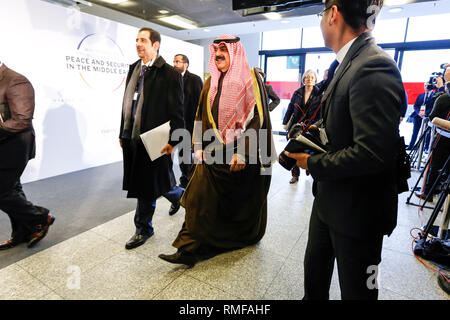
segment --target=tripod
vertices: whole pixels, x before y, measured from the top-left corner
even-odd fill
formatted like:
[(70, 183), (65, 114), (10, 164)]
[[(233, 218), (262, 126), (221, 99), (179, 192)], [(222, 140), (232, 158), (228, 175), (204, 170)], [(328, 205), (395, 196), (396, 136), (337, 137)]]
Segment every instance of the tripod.
[[(429, 168), (433, 153), (435, 147), (439, 141), (440, 135), (432, 142), (429, 155), (424, 167), (422, 169), (420, 175), (411, 191), (410, 195), (407, 199), (406, 204), (411, 204), (416, 206), (420, 206), (410, 202), (411, 198), (416, 190), (418, 185), (425, 173)], [(411, 151), (410, 156), (415, 152), (416, 154), (420, 148), (420, 156), (418, 162), (418, 167), (420, 167), (421, 160), (422, 156), (423, 146), (423, 140), (425, 139), (427, 131), (432, 129), (429, 126), (423, 133), (416, 144)], [(430, 196), (430, 192), (426, 199), (420, 207), (422, 211), (424, 208), (433, 209), (433, 207), (429, 207), (425, 206)], [(411, 161), (411, 165), (413, 166), (413, 161)]]
[(422, 120), (421, 129), (420, 127), (421, 134), (418, 140), (410, 151), (409, 156), (411, 160), (411, 166), (417, 168), (415, 169), (420, 170), (422, 161), (423, 149), (425, 144), (425, 140), (428, 135), (429, 135), (431, 131), (431, 127), (428, 126), (429, 119), (427, 118), (426, 118)]
[[(448, 176), (441, 190), (439, 199), (426, 226), (424, 231), (423, 238), (426, 240), (431, 228), (443, 206), (450, 192), (450, 176)], [(445, 164), (436, 180), (426, 198), (427, 200), (431, 196), (437, 186), (442, 179), (442, 177), (446, 175), (450, 166), (450, 157), (448, 157)], [(448, 211), (450, 202), (448, 200), (446, 207), (444, 211), (443, 225), (444, 227), (446, 222), (448, 225)], [(444, 232), (441, 227), (440, 233), (442, 237), (445, 237)]]

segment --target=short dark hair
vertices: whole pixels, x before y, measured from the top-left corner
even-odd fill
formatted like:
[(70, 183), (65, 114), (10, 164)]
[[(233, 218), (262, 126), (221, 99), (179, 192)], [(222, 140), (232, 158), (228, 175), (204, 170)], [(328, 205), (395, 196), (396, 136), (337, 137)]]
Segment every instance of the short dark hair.
[[(383, 5), (383, 0), (326, 0), (325, 5), (327, 9), (335, 4), (343, 16), (344, 20), (352, 29), (356, 30), (360, 30), (362, 27), (367, 26), (368, 20), (374, 13), (369, 7), (376, 5), (380, 10)], [(375, 18), (372, 22), (375, 23)]]
[(161, 43), (161, 36), (159, 32), (155, 30), (150, 28), (144, 27), (139, 30), (139, 32), (146, 31), (148, 31), (150, 36), (149, 38), (152, 43), (157, 42)]
[(189, 60), (187, 56), (183, 54), (176, 54), (175, 57), (177, 56), (181, 56), (182, 58), (182, 60), (183, 62), (188, 64), (189, 66)]

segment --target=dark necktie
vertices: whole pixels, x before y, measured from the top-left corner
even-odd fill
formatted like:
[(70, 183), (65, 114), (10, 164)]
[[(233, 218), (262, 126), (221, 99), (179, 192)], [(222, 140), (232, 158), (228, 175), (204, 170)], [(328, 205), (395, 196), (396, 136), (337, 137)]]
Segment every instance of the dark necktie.
[(328, 71), (328, 75), (327, 84), (329, 84), (331, 82), (337, 67), (338, 67), (339, 63), (337, 60), (334, 60), (330, 66)]
[(141, 70), (139, 77), (137, 88), (136, 93), (137, 91), (137, 96), (136, 100), (133, 100), (132, 117), (134, 119), (137, 109), (138, 102), (143, 88), (144, 80), (144, 75), (148, 68), (146, 65), (142, 65)]

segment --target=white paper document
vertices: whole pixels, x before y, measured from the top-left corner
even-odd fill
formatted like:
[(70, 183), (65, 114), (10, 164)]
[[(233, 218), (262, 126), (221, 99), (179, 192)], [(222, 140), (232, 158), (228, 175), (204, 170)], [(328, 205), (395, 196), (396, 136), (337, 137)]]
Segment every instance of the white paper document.
[(159, 126), (140, 135), (142, 141), (149, 155), (152, 162), (165, 154), (160, 151), (168, 144), (170, 135), (170, 120), (162, 125)]

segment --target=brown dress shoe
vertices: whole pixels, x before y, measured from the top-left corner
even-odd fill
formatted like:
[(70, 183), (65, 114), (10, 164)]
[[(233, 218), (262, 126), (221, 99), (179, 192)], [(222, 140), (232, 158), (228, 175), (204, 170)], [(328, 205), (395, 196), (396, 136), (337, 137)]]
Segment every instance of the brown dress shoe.
[(0, 244), (0, 250), (5, 250), (10, 249), (18, 245), (23, 242), (27, 242), (25, 241), (18, 241), (14, 238), (10, 238), (10, 239), (1, 243)]
[(38, 231), (30, 236), (29, 239), (27, 246), (29, 248), (33, 247), (35, 245), (46, 236), (47, 233), (49, 228), (53, 223), (55, 221), (55, 217), (49, 214), (47, 217), (47, 220), (45, 224), (36, 226), (39, 231)]

